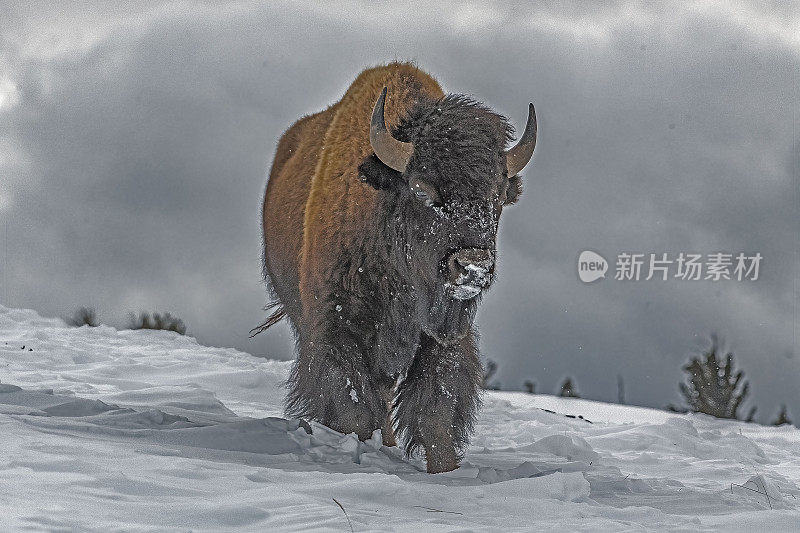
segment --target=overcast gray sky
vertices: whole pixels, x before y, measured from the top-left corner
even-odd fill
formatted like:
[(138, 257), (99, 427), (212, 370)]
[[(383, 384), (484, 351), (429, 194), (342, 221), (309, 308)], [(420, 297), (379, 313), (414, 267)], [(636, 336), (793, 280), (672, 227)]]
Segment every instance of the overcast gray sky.
[[(277, 138), (295, 119), (335, 102), (361, 69), (395, 59), (410, 59), (439, 79), (446, 91), (470, 94), (504, 113), (521, 129), (529, 100), (535, 103), (541, 131), (534, 159), (524, 173), (525, 193), (500, 221), (500, 277), (478, 312), (483, 354), (499, 363), (498, 379), (506, 389), (518, 389), (529, 378), (540, 392), (553, 392), (568, 374), (586, 398), (615, 401), (617, 374), (624, 376), (627, 403), (655, 406), (677, 403), (682, 364), (718, 331), (746, 372), (762, 422), (774, 418), (780, 403), (788, 403), (790, 416), (800, 420), (800, 362), (797, 337), (800, 132), (800, 11), (795, 3), (731, 2), (602, 3), (602, 7), (558, 2), (342, 2), (331, 8), (315, 2), (119, 2), (2, 2), (0, 14), (0, 304), (32, 308), (46, 315), (68, 316), (79, 305), (95, 306), (103, 322), (123, 326), (130, 310), (168, 311), (182, 317), (199, 341), (283, 359), (292, 357), (292, 342), (285, 326), (250, 340), (247, 331), (261, 321), (266, 297), (260, 278), (260, 202)], [(617, 281), (610, 277), (586, 286), (575, 272), (578, 254), (590, 248), (613, 262), (619, 252), (761, 252), (763, 260), (758, 281)]]

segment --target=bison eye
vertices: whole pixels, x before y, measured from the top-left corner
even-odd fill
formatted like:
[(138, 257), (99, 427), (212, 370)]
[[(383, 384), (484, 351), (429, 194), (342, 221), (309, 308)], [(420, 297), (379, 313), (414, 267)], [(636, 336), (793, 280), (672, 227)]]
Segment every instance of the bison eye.
[(440, 197), (435, 188), (426, 182), (416, 178), (410, 178), (409, 183), (411, 191), (419, 200), (423, 202), (426, 207), (440, 206), (442, 202)]

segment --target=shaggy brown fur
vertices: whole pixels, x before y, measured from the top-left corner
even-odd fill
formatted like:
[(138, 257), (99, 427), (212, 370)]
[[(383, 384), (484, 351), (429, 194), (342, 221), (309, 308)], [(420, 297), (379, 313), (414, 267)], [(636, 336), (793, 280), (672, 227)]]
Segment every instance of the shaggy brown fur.
[[(485, 258), (492, 271), (497, 224), (503, 206), (514, 201), (519, 193), (519, 177), (506, 175), (505, 147), (511, 131), (505, 119), (466, 97), (444, 95), (436, 80), (409, 63), (393, 63), (363, 71), (338, 102), (322, 112), (299, 119), (281, 138), (271, 170), (263, 207), (264, 268), (279, 307), (258, 331), (262, 331), (287, 315), (297, 336), (299, 355), (289, 379), (288, 414), (313, 419), (344, 433), (355, 432), (362, 440), (381, 428), (385, 444), (394, 446), (396, 429), (410, 452), (421, 446), (425, 450), (429, 472), (455, 469), (472, 427), (479, 400), (481, 372), (472, 320), (479, 300), (447, 297), (447, 269), (478, 254)], [(384, 113), (388, 129), (404, 142), (417, 142), (408, 170), (402, 174), (385, 166), (372, 152), (369, 135), (370, 119), (377, 96), (385, 86), (389, 90)], [(409, 189), (409, 175), (424, 180), (446, 197), (443, 205), (424, 207)]]
[(386, 122), (388, 127), (394, 127), (413, 105), (422, 98), (435, 100), (445, 95), (437, 81), (413, 65), (405, 63), (392, 63), (385, 66), (365, 70), (354, 81), (341, 100), (323, 111), (300, 119), (286, 131), (279, 142), (271, 169), (263, 206), (264, 266), (275, 293), (295, 326), (300, 323), (302, 304), (314, 298), (315, 281), (324, 280), (337, 265), (338, 249), (347, 248), (369, 227), (377, 202), (378, 191), (358, 180), (358, 166), (372, 151), (369, 140), (369, 122), (375, 100), (383, 87), (387, 87)]

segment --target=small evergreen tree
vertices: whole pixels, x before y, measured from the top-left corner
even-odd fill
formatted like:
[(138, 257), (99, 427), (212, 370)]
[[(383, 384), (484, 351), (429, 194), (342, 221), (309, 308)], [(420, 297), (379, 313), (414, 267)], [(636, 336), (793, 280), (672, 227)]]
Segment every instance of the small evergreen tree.
[(792, 421), (788, 418), (787, 407), (785, 404), (782, 404), (781, 409), (776, 419), (772, 423), (772, 425), (777, 426), (788, 424), (792, 424)]
[[(690, 411), (708, 414), (719, 418), (734, 419), (741, 419), (738, 412), (741, 405), (749, 393), (749, 383), (742, 380), (744, 374), (742, 370), (734, 373), (733, 353), (728, 353), (722, 363), (718, 357), (720, 350), (719, 342), (716, 335), (711, 335), (711, 348), (699, 356), (693, 357), (683, 369), (688, 375), (689, 383), (680, 383), (680, 389), (689, 407)], [(745, 421), (751, 421), (756, 410), (754, 406), (748, 414)]]
[(130, 329), (147, 329), (172, 331), (183, 335), (186, 331), (186, 327), (184, 323), (180, 318), (174, 317), (168, 312), (163, 314), (157, 313), (151, 314), (146, 312), (142, 312), (137, 316), (131, 312), (130, 317)]
[(530, 380), (526, 380), (523, 384), (524, 390), (526, 393), (531, 394), (535, 394), (535, 386), (536, 386), (535, 382), (534, 382)]
[(572, 378), (568, 377), (561, 386), (561, 390), (559, 396), (564, 397), (580, 398), (576, 388), (572, 381)]
[(66, 320), (68, 324), (75, 327), (80, 327), (84, 325), (92, 327), (97, 327), (99, 324), (94, 308), (82, 307), (76, 310), (72, 318)]
[(483, 389), (488, 390), (500, 390), (500, 385), (498, 381), (492, 382), (491, 381), (497, 370), (497, 363), (491, 360), (487, 360), (484, 366), (483, 381), (482, 385)]

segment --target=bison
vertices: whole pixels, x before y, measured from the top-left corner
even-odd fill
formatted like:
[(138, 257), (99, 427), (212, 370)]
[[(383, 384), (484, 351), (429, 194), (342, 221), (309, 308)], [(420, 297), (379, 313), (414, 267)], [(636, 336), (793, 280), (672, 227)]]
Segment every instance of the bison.
[(429, 473), (457, 469), (479, 408), (482, 371), (473, 321), (478, 303), (494, 276), (498, 222), (504, 207), (517, 201), (521, 191), (520, 171), (532, 157), (536, 139), (536, 120), (532, 103), (524, 133), (514, 147), (506, 150), (513, 133), (507, 119), (467, 96), (444, 93), (435, 79), (410, 63), (393, 63), (362, 71), (339, 101), (321, 112), (301, 118), (285, 132), (278, 144), (263, 202), (264, 275), (273, 295), (272, 314), (254, 335), (288, 316), (299, 352), (288, 380), (287, 415), (314, 420), (343, 433), (355, 432), (362, 441), (381, 428), (384, 445), (394, 446), (396, 433), (409, 455), (422, 446)]

